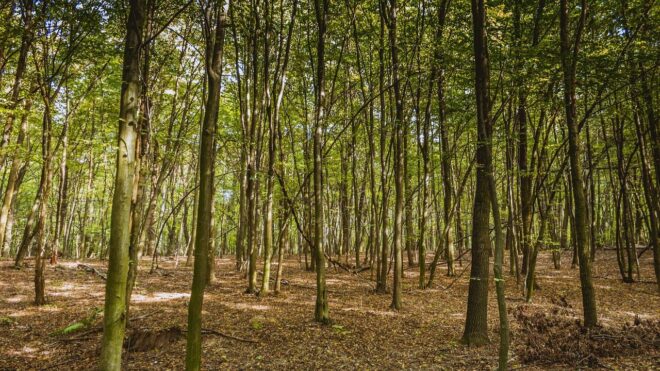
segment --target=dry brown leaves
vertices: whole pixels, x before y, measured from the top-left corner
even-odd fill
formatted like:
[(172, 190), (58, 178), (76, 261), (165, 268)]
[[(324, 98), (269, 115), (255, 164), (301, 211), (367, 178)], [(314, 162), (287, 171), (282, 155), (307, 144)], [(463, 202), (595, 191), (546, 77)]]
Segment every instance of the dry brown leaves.
[[(439, 274), (434, 289), (417, 290), (417, 269), (406, 269), (404, 273), (404, 309), (398, 312), (389, 310), (390, 296), (373, 294), (369, 271), (354, 274), (330, 267), (328, 273), (331, 325), (321, 326), (313, 322), (315, 274), (300, 268), (297, 258), (286, 259), (283, 276), (288, 282), (279, 295), (246, 295), (244, 276), (234, 270), (234, 262), (229, 259), (217, 259), (217, 283), (206, 289), (203, 317), (204, 336), (203, 363), (206, 369), (480, 369), (493, 369), (497, 362), (497, 311), (493, 289), (489, 301), (489, 316), (492, 344), (478, 349), (467, 348), (459, 343), (463, 328), (469, 272), (457, 279)], [(650, 253), (642, 259), (642, 283), (624, 284), (619, 280), (613, 253), (599, 254), (594, 271), (601, 328), (584, 333), (576, 323), (582, 313), (577, 269), (554, 270), (548, 256), (541, 254), (538, 269), (539, 288), (532, 304), (525, 304), (514, 279), (508, 278), (506, 284), (512, 334), (511, 368), (549, 369), (603, 367), (623, 369), (653, 368), (659, 361), (658, 333), (660, 300), (655, 290)], [(48, 267), (46, 275), (49, 304), (41, 307), (32, 306), (32, 268), (13, 270), (10, 261), (0, 261), (0, 369), (93, 369), (96, 365), (101, 334), (98, 324), (82, 333), (54, 336), (50, 333), (86, 316), (91, 308), (103, 306), (104, 282), (99, 276), (77, 268), (77, 262), (62, 262), (56, 267)], [(160, 264), (164, 274), (148, 274), (150, 261), (145, 259), (141, 265), (130, 313), (125, 368), (145, 370), (182, 369), (185, 356), (185, 329), (192, 270), (167, 258)], [(84, 262), (101, 273), (105, 268), (105, 262)], [(443, 265), (438, 273), (447, 271)]]

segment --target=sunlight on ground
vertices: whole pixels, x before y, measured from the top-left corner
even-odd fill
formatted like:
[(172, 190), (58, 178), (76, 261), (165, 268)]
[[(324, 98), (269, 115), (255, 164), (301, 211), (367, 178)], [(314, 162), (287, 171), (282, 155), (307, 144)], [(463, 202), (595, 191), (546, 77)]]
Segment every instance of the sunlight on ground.
[(187, 298), (191, 297), (189, 293), (172, 293), (162, 292), (160, 293), (155, 293), (148, 296), (139, 294), (133, 294), (131, 298), (132, 302), (140, 303), (159, 302), (171, 300), (176, 299)]
[(641, 319), (647, 319), (649, 320), (654, 318), (654, 316), (649, 314), (637, 313), (632, 312), (628, 311), (617, 311), (617, 313), (630, 316), (633, 320), (635, 317), (639, 317)]
[[(62, 312), (62, 309), (54, 305), (48, 304), (47, 305), (39, 306), (30, 305), (29, 307), (20, 310), (8, 312), (9, 316), (14, 319), (21, 317), (25, 317), (32, 316), (39, 313), (55, 313)], [(31, 298), (28, 304), (32, 304)]]
[(73, 290), (78, 289), (75, 287), (77, 286), (72, 283), (65, 283), (58, 287), (57, 288), (57, 289), (62, 290)]
[(9, 303), (20, 303), (20, 302), (29, 300), (27, 296), (25, 295), (16, 295), (14, 296), (3, 300), (6, 302)]
[(95, 287), (88, 285), (84, 285), (73, 283), (64, 283), (58, 284), (52, 283), (52, 290), (48, 294), (49, 296), (58, 297), (71, 297), (78, 298), (80, 293), (83, 293), (91, 297), (104, 297), (104, 292)]
[(367, 309), (363, 308), (354, 307), (351, 307), (347, 308), (342, 308), (342, 311), (350, 311), (363, 313), (376, 315), (383, 316), (388, 316), (392, 317), (397, 315), (398, 314), (394, 311), (380, 311)]
[(564, 275), (556, 275), (551, 273), (553, 272), (547, 272), (550, 274), (544, 274), (542, 275), (536, 274), (536, 277), (539, 279), (550, 279), (554, 280), (561, 279), (570, 280), (574, 279), (573, 277)]
[(260, 311), (266, 311), (271, 309), (271, 307), (269, 306), (256, 304), (240, 303), (224, 303), (224, 305), (230, 308), (241, 310), (248, 309)]

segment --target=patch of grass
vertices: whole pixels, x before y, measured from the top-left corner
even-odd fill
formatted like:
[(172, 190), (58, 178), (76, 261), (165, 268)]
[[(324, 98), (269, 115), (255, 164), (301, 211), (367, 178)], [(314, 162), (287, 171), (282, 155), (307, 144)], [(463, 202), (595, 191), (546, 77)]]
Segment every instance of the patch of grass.
[(3, 326), (9, 326), (14, 324), (17, 322), (14, 318), (7, 316), (0, 316), (0, 325)]
[(340, 335), (344, 335), (352, 333), (351, 332), (351, 331), (346, 329), (344, 326), (337, 324), (331, 326), (334, 332)]
[(264, 325), (260, 318), (254, 318), (250, 320), (250, 324), (251, 328), (255, 330), (259, 330), (263, 328)]

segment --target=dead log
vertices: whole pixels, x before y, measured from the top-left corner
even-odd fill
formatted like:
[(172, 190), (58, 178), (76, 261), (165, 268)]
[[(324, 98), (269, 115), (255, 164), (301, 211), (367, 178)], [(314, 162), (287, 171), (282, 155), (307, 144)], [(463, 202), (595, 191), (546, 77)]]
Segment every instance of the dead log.
[(107, 275), (101, 271), (95, 268), (88, 265), (83, 264), (79, 264), (78, 263), (77, 268), (93, 274), (99, 277), (105, 281), (107, 280)]

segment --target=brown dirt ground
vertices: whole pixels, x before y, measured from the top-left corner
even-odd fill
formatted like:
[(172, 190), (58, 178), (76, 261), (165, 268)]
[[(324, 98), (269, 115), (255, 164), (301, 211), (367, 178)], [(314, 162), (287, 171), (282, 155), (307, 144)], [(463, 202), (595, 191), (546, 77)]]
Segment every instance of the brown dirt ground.
[[(328, 268), (331, 326), (323, 326), (313, 323), (315, 275), (301, 269), (297, 257), (286, 260), (283, 278), (288, 281), (281, 294), (262, 297), (244, 294), (245, 282), (230, 259), (217, 259), (217, 283), (207, 288), (204, 305), (203, 328), (258, 342), (250, 343), (211, 334), (204, 335), (203, 365), (207, 369), (493, 369), (497, 363), (497, 313), (494, 290), (490, 292), (489, 313), (491, 345), (475, 349), (460, 344), (465, 312), (469, 269), (465, 260), (458, 279), (439, 275), (435, 289), (416, 290), (417, 269), (405, 269), (403, 299), (404, 309), (398, 312), (389, 311), (390, 296), (373, 294), (368, 271), (357, 275)], [(577, 269), (570, 269), (570, 253), (563, 256), (564, 267), (559, 271), (552, 269), (549, 254), (539, 255), (538, 279), (539, 287), (532, 303), (525, 304), (512, 278), (506, 280), (507, 302), (512, 332), (510, 367), (532, 369), (566, 369), (599, 367), (617, 369), (657, 369), (660, 365), (660, 297), (656, 291), (650, 251), (641, 258), (641, 282), (623, 284), (618, 275), (614, 252), (600, 252), (593, 270), (602, 327), (590, 332), (582, 331), (578, 325), (582, 308)], [(86, 317), (92, 308), (103, 306), (104, 282), (100, 277), (77, 268), (77, 262), (63, 260), (56, 266), (49, 266), (46, 275), (49, 304), (38, 308), (33, 305), (32, 266), (16, 271), (9, 260), (0, 261), (0, 369), (93, 369), (96, 365), (100, 340), (100, 318), (88, 329), (66, 335), (50, 335), (55, 331)], [(184, 369), (187, 309), (192, 269), (172, 260), (161, 261), (159, 273), (149, 274), (149, 260), (141, 261), (139, 278), (132, 302), (129, 334), (140, 330), (142, 337), (136, 337), (126, 359), (125, 369), (155, 370)], [(154, 349), (143, 351), (137, 343), (149, 349), (148, 330), (161, 335)], [(85, 263), (104, 271), (104, 262), (93, 261)]]

